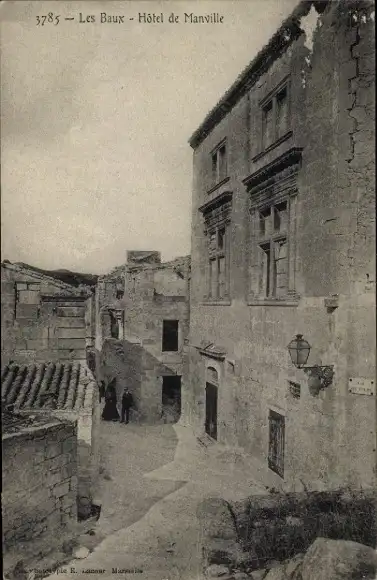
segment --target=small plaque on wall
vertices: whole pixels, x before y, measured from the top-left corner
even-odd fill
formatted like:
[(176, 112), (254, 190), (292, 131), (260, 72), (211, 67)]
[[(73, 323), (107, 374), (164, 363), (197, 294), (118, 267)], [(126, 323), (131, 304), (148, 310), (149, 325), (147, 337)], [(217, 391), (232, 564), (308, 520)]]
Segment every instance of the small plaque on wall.
[(371, 396), (375, 395), (375, 381), (370, 379), (360, 378), (349, 378), (349, 392), (354, 394), (363, 395), (367, 395)]

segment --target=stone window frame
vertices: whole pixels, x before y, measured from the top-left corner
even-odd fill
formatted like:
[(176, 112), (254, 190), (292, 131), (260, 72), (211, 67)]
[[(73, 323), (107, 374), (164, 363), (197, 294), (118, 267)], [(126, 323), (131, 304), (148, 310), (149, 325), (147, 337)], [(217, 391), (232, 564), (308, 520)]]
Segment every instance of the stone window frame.
[[(40, 315), (41, 299), (41, 281), (16, 281), (14, 284), (14, 320), (30, 319), (27, 316), (17, 316), (17, 306), (21, 304), (36, 306), (37, 311), (36, 316), (38, 319)], [(36, 302), (22, 302), (20, 294), (21, 292), (26, 292), (35, 294), (38, 299)], [(30, 317), (31, 320), (35, 317)]]
[[(210, 153), (211, 165), (211, 187), (209, 191), (211, 191), (219, 185), (228, 179), (228, 142), (226, 138), (222, 139)], [(224, 150), (224, 169), (225, 170), (221, 171), (222, 164), (220, 162), (221, 158), (219, 153)]]
[[(205, 204), (198, 210), (203, 214), (204, 220), (204, 233), (206, 237), (206, 277), (205, 275), (206, 290), (203, 298), (205, 304), (217, 304), (221, 305), (230, 304), (230, 272), (231, 254), (230, 234), (232, 203), (232, 193), (228, 191), (223, 193), (213, 200)], [(224, 261), (224, 292), (220, 297), (218, 290), (215, 297), (212, 295), (211, 262), (217, 261), (217, 270), (219, 262), (223, 257)], [(222, 248), (218, 248), (219, 232), (224, 231)], [(216, 242), (215, 247), (211, 248), (211, 236), (215, 236)], [(217, 290), (220, 289), (217, 281)]]
[[(250, 196), (249, 206), (250, 220), (249, 226), (248, 255), (247, 269), (249, 282), (247, 300), (249, 305), (281, 305), (294, 306), (298, 304), (299, 298), (296, 288), (297, 250), (297, 199), (298, 193), (297, 176), (301, 159), (301, 148), (292, 148), (268, 165), (250, 176), (243, 181), (247, 188)], [(285, 295), (279, 296), (265, 296), (261, 291), (260, 281), (262, 266), (260, 248), (262, 241), (259, 231), (260, 225), (260, 212), (284, 202), (287, 204), (287, 229), (285, 233), (277, 233), (275, 240), (286, 238), (287, 242), (287, 291)]]
[[(258, 265), (259, 275), (257, 295), (266, 299), (278, 299), (287, 297), (287, 292), (279, 297), (278, 293), (276, 265), (279, 258), (276, 257), (276, 250), (279, 245), (284, 244), (287, 248), (287, 269), (289, 261), (289, 248), (291, 244), (290, 237), (289, 219), (290, 213), (290, 198), (287, 196), (276, 196), (275, 198), (252, 208), (252, 216), (255, 233), (254, 237), (256, 246), (254, 249), (258, 254)], [(287, 226), (284, 230), (272, 228), (268, 235), (264, 234), (260, 231), (261, 215), (263, 214), (268, 215), (269, 223), (274, 222), (274, 217), (278, 209), (281, 205), (285, 205), (285, 210), (288, 215)], [(265, 270), (263, 262), (263, 251), (268, 255), (267, 266), (267, 271)], [(289, 288), (289, 268), (286, 275), (287, 291)]]
[[(261, 129), (260, 134), (260, 144), (259, 146), (260, 152), (258, 156), (267, 152), (275, 147), (292, 135), (291, 124), (292, 120), (291, 111), (291, 87), (290, 76), (288, 75), (265, 97), (259, 102), (260, 114), (260, 125)], [(287, 112), (287, 125), (284, 132), (279, 133), (277, 125), (277, 103), (279, 95), (284, 91), (286, 91)], [(273, 135), (271, 142), (265, 144), (265, 118), (264, 113), (268, 107), (271, 107), (272, 111)]]

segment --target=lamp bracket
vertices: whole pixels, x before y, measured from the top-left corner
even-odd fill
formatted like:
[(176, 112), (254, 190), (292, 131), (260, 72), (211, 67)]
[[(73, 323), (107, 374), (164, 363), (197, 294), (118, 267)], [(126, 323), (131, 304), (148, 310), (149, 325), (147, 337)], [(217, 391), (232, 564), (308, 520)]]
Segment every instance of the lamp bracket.
[(316, 365), (314, 366), (304, 366), (300, 367), (303, 371), (311, 377), (319, 379), (321, 385), (321, 389), (324, 389), (331, 385), (333, 380), (334, 374), (334, 365), (326, 366), (320, 366)]

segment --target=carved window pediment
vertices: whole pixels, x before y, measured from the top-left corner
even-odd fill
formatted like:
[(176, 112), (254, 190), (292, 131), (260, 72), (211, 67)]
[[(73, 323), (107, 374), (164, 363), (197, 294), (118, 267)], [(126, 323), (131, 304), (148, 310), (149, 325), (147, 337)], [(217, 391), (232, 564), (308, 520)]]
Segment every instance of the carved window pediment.
[(199, 211), (203, 214), (205, 226), (205, 233), (209, 232), (219, 226), (230, 223), (232, 207), (232, 198), (233, 194), (230, 192), (224, 192), (224, 193), (200, 207)]
[(253, 206), (254, 204), (277, 195), (281, 192), (287, 193), (296, 189), (296, 178), (301, 165), (302, 148), (292, 148), (286, 152), (272, 162), (258, 170), (242, 181), (244, 183), (250, 195), (250, 201)]

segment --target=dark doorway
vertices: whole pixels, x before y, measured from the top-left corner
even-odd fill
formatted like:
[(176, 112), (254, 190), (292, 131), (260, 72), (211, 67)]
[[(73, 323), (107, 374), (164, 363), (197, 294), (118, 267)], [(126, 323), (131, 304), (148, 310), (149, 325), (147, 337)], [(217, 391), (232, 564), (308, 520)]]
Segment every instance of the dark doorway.
[(179, 420), (181, 413), (181, 376), (163, 376), (162, 393), (162, 415), (165, 423), (174, 423)]
[(217, 410), (218, 390), (216, 386), (212, 384), (207, 382), (206, 385), (206, 406), (205, 429), (206, 433), (211, 437), (216, 440), (217, 438)]

